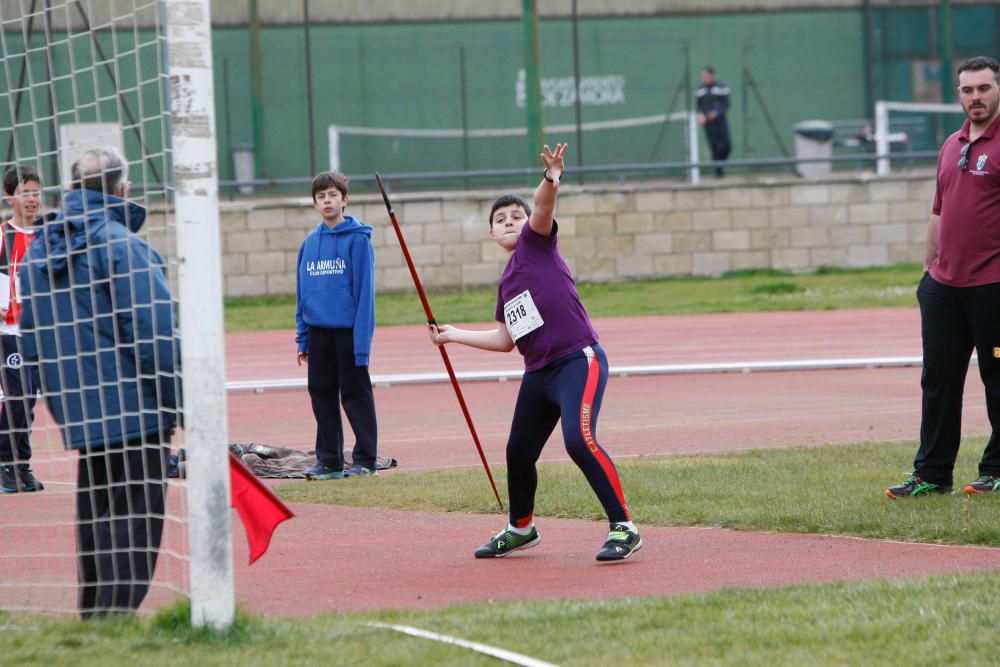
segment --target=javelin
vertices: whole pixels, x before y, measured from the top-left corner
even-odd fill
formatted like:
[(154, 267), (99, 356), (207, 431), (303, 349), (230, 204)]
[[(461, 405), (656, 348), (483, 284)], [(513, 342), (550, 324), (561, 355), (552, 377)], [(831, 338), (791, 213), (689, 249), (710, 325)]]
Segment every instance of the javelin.
[[(398, 239), (406, 262), (427, 318), (428, 324), (436, 326), (436, 322), (410, 255), (400, 227), (398, 223), (381, 178), (377, 171), (375, 177), (380, 190), (392, 224)], [(490, 482), (494, 494), (502, 511), (503, 505), (470, 415), (454, 371), (444, 345), (439, 345), (438, 348), (475, 444), (480, 458)]]

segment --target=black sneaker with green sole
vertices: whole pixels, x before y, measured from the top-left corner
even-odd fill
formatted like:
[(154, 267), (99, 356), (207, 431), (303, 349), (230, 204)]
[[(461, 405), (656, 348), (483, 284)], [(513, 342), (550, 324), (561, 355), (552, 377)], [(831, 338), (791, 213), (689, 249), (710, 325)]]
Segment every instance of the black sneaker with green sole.
[(606, 540), (596, 557), (598, 561), (615, 561), (627, 559), (641, 548), (643, 544), (638, 532), (630, 529), (626, 526), (621, 524), (613, 524)]
[(1000, 478), (988, 475), (981, 475), (978, 479), (964, 487), (965, 493), (970, 494), (995, 493), (1000, 491)]
[(498, 558), (507, 556), (516, 551), (532, 548), (540, 542), (540, 535), (533, 525), (530, 532), (524, 535), (505, 529), (496, 535), (491, 541), (477, 549), (474, 554), (476, 558)]
[(885, 490), (885, 495), (891, 499), (937, 494), (941, 495), (952, 493), (952, 487), (927, 482), (923, 480), (915, 474), (912, 474), (901, 484), (893, 486)]

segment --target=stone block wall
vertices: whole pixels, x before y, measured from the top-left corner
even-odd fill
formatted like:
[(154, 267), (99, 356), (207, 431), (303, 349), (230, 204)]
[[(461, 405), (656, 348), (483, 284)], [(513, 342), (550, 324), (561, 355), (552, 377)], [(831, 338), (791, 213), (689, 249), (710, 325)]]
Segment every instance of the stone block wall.
[[(577, 280), (587, 282), (621, 281), (668, 276), (719, 275), (729, 271), (754, 268), (807, 271), (823, 266), (860, 267), (921, 261), (935, 183), (931, 173), (884, 177), (845, 177), (822, 181), (781, 180), (751, 183), (721, 181), (695, 186), (664, 182), (562, 186), (557, 207), (561, 251)], [(487, 236), (487, 215), (496, 192), (405, 193), (397, 186), (393, 204), (423, 284), (428, 287), (459, 287), (496, 283), (507, 257)], [(320, 222), (308, 199), (222, 203), (221, 218), (224, 284), (226, 296), (294, 294), (297, 251), (305, 235)], [(380, 197), (361, 194), (352, 198), (348, 211), (374, 228), (373, 243), (376, 255), (376, 283), (378, 291), (412, 289), (409, 273)], [(170, 253), (172, 240), (165, 236), (154, 241)], [(518, 192), (530, 200), (531, 189)]]

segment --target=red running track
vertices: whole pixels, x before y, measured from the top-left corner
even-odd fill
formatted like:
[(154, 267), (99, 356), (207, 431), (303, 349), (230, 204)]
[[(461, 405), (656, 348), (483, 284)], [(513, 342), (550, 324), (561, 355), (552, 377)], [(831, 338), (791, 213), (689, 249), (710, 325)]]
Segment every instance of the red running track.
[[(425, 608), (458, 602), (516, 599), (668, 594), (706, 591), (729, 586), (774, 586), (794, 583), (1000, 569), (1000, 550), (974, 547), (947, 547), (831, 537), (642, 527), (646, 547), (629, 562), (608, 568), (592, 560), (607, 528), (600, 522), (538, 518), (543, 541), (539, 548), (498, 561), (475, 561), (470, 552), (503, 526), (503, 516), (428, 513), (296, 505), (297, 518), (279, 526), (272, 548), (253, 568), (246, 567), (246, 548), (238, 520), (234, 519), (238, 602), (247, 609), (270, 615), (301, 615), (329, 609)], [(919, 368), (891, 368), (763, 373), (618, 377), (611, 378), (597, 430), (602, 443), (615, 458), (800, 445), (821, 445), (916, 438), (919, 421)], [(912, 356), (920, 355), (919, 314), (909, 309), (609, 319), (596, 322), (612, 366)], [(399, 458), (400, 468), (383, 475), (480, 464), (449, 383), (376, 387), (381, 453)], [(58, 441), (50, 430), (39, 433), (38, 471), (49, 486), (42, 494), (0, 499), (0, 523), (8, 527), (29, 517), (28, 535), (4, 542), (49, 547), (54, 539), (71, 555), (72, 457), (57, 451)], [(250, 440), (311, 449), (315, 428), (305, 389), (229, 395), (229, 441)], [(292, 331), (227, 336), (228, 380), (303, 378), (305, 369), (296, 366)], [(463, 389), (490, 463), (500, 466), (518, 382), (465, 382)], [(380, 327), (371, 360), (374, 375), (441, 372), (440, 360), (421, 327)], [(449, 353), (458, 372), (519, 369), (521, 358), (452, 347)], [(349, 568), (357, 558), (358, 535), (364, 535), (367, 578), (352, 577), (350, 586), (314, 586), (331, 564)], [(965, 433), (988, 432), (978, 375), (972, 370), (967, 387)], [(157, 604), (183, 584), (184, 563), (169, 553), (156, 574), (163, 585), (149, 603)], [(4, 564), (30, 562), (24, 572), (43, 572), (47, 582), (57, 569), (72, 588), (72, 558), (51, 561), (13, 557)], [(450, 537), (414, 550), (410, 536), (433, 531)], [(15, 607), (18, 588), (0, 585), (0, 607)], [(542, 461), (568, 460), (559, 442), (550, 442)], [(183, 531), (175, 527), (168, 542), (183, 554)], [(899, 470), (885, 471), (889, 482), (910, 464), (901, 460)], [(872, 502), (884, 502), (875, 489)]]
[[(798, 359), (920, 356), (919, 313), (914, 309), (855, 310), (609, 318), (594, 321), (611, 366), (793, 360)], [(228, 380), (305, 378), (305, 368), (295, 366), (294, 330), (259, 333), (230, 334), (226, 338)], [(444, 371), (439, 355), (432, 348), (423, 326), (378, 327), (373, 345), (371, 371), (374, 376)], [(447, 347), (456, 371), (523, 370), (522, 358), (515, 352), (506, 355), (479, 351), (461, 346)], [(461, 326), (487, 328), (494, 325), (481, 323)]]
[[(919, 368), (611, 377), (597, 428), (602, 444), (616, 457), (669, 454), (800, 445), (820, 445), (917, 438), (920, 414)], [(768, 313), (609, 319), (596, 322), (612, 366), (920, 356), (919, 314), (913, 309)], [(401, 471), (481, 465), (450, 383), (376, 387), (381, 453), (399, 458)], [(309, 450), (315, 443), (315, 427), (306, 391), (302, 389), (230, 394), (230, 440), (280, 444)], [(296, 367), (291, 331), (240, 335), (227, 338), (229, 378), (234, 380), (304, 378), (304, 368)], [(463, 382), (462, 389), (490, 464), (501, 464), (518, 382)], [(373, 375), (442, 372), (440, 357), (428, 341), (423, 327), (386, 327), (378, 330), (372, 360)], [(521, 357), (448, 346), (457, 372), (517, 369)], [(988, 429), (977, 373), (971, 372), (965, 418), (965, 433), (986, 433)], [(552, 442), (543, 453), (543, 461), (568, 460), (559, 442)]]

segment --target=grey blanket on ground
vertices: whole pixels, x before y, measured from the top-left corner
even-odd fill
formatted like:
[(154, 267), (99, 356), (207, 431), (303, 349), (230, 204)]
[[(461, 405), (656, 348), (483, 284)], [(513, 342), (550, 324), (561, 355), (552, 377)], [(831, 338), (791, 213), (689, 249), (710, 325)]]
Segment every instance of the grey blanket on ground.
[[(316, 452), (305, 452), (291, 448), (253, 442), (230, 443), (229, 449), (239, 457), (256, 476), (263, 478), (304, 478), (306, 472), (317, 464)], [(394, 457), (376, 457), (376, 470), (384, 470), (395, 467), (399, 464)], [(352, 465), (351, 454), (345, 452), (345, 469)]]

